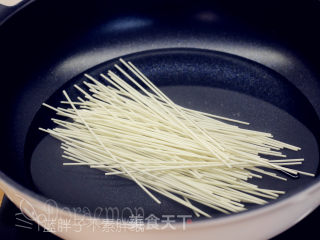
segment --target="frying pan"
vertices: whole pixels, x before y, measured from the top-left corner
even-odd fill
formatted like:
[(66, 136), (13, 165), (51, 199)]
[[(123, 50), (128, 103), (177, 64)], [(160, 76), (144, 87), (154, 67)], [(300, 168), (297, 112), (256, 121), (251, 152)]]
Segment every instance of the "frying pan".
[[(58, 219), (70, 222), (71, 229), (54, 232), (59, 236), (68, 239), (79, 239), (112, 237), (119, 239), (131, 238), (206, 239), (212, 238), (227, 239), (261, 239), (275, 236), (300, 220), (320, 204), (319, 160), (320, 104), (319, 64), (316, 60), (320, 47), (316, 44), (319, 38), (312, 35), (313, 26), (319, 25), (319, 6), (318, 2), (302, 5), (291, 3), (291, 10), (283, 11), (287, 5), (276, 5), (269, 1), (260, 5), (249, 2), (226, 2), (144, 1), (125, 2), (105, 1), (24, 1), (12, 7), (0, 6), (0, 39), (2, 94), (1, 140), (2, 156), (1, 160), (0, 187), (10, 199), (30, 218), (47, 228), (45, 220)], [(262, 181), (252, 180), (261, 187), (284, 190), (288, 193), (264, 206), (247, 205), (248, 210), (242, 213), (226, 215), (205, 208), (212, 215), (212, 219), (196, 218), (190, 210), (162, 196), (157, 195), (162, 202), (161, 206), (155, 203), (131, 181), (117, 177), (105, 176), (98, 171), (84, 167), (64, 167), (59, 142), (39, 131), (38, 127), (52, 127), (51, 119), (55, 114), (40, 105), (44, 102), (58, 106), (64, 89), (74, 97), (73, 83), (82, 84), (84, 71), (98, 77), (99, 73), (112, 69), (119, 57), (130, 60), (170, 97), (178, 104), (191, 108), (251, 122), (250, 129), (271, 132), (277, 139), (302, 147), (301, 152), (284, 152), (290, 157), (303, 157), (306, 161), (296, 169), (313, 173), (315, 177), (281, 175), (288, 177), (288, 181), (284, 182), (266, 177)], [(129, 221), (134, 210), (146, 217), (157, 216), (161, 229), (144, 229), (143, 233), (136, 231), (111, 231), (107, 233), (100, 228), (82, 227), (81, 231), (75, 231), (76, 221), (100, 223), (119, 217)], [(173, 215), (173, 229), (166, 227), (162, 217)], [(296, 15), (298, 11), (309, 11), (297, 20)], [(117, 209), (114, 213), (106, 210)]]

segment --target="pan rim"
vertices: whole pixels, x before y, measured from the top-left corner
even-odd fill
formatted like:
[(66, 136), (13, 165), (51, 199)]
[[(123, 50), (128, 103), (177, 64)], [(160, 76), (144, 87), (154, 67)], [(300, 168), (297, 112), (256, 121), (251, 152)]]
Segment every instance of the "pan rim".
[[(296, 199), (304, 197), (305, 198), (312, 193), (320, 190), (320, 176), (317, 176), (314, 182), (308, 184), (308, 186), (286, 198), (280, 199), (270, 204), (268, 204), (257, 209), (253, 209), (249, 211), (245, 211), (235, 214), (228, 215), (222, 216), (216, 219), (215, 218), (207, 219), (201, 219), (203, 220), (193, 222), (192, 226), (196, 226), (195, 225), (203, 227), (208, 226), (206, 227), (218, 226), (227, 224), (231, 224), (235, 222), (241, 221), (246, 219), (258, 217), (259, 215), (273, 211), (289, 204), (294, 203)], [(40, 202), (42, 204), (47, 204), (46, 201), (50, 200), (50, 199), (23, 186), (12, 179), (0, 170), (0, 186), (2, 185), (1, 182), (2, 181), (6, 184), (11, 187), (17, 192), (21, 192), (29, 197), (33, 200)], [(57, 202), (57, 210), (67, 213), (63, 208), (68, 206), (62, 203)], [(68, 213), (76, 216), (80, 216), (84, 217), (85, 214), (73, 212)], [(93, 216), (90, 216), (90, 220), (91, 219), (101, 220), (106, 218), (97, 218)], [(173, 223), (175, 226), (182, 227), (182, 223)], [(317, 200), (320, 202), (320, 199)]]

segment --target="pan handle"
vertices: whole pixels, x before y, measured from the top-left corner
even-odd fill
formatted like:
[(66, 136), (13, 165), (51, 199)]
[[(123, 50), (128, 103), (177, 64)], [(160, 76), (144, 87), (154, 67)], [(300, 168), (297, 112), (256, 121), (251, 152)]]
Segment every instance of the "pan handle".
[(15, 14), (15, 13), (23, 8), (35, 0), (0, 0), (0, 26), (8, 19)]

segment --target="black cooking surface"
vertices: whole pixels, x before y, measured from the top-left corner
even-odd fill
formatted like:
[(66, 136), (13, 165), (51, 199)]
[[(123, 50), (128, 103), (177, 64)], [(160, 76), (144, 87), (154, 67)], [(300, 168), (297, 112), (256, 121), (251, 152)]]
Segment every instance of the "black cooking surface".
[[(280, 75), (261, 65), (232, 55), (219, 52), (193, 49), (166, 49), (161, 50), (142, 52), (123, 57), (126, 61), (131, 61), (158, 86), (171, 99), (176, 103), (184, 107), (249, 122), (249, 126), (238, 126), (254, 130), (272, 133), (275, 139), (297, 146), (301, 147), (301, 151), (282, 150), (288, 158), (305, 158), (303, 164), (292, 168), (318, 175), (319, 155), (317, 136), (319, 132), (320, 123), (312, 107), (306, 98), (286, 79)], [(142, 207), (146, 218), (151, 214), (158, 216), (171, 214), (180, 215), (194, 215), (191, 210), (174, 201), (154, 192), (162, 204), (157, 204), (137, 185), (132, 181), (116, 176), (105, 176), (101, 171), (84, 166), (64, 166), (65, 159), (61, 157), (62, 153), (59, 141), (38, 130), (39, 126), (45, 128), (52, 128), (51, 118), (56, 118), (55, 112), (43, 106), (36, 114), (28, 130), (25, 147), (25, 159), (30, 165), (30, 174), (36, 191), (49, 199), (53, 199), (63, 206), (71, 208), (87, 208), (93, 213), (97, 208), (116, 207), (120, 209)], [(314, 177), (300, 175), (298, 179), (289, 177), (282, 172), (274, 172), (288, 179), (284, 181), (265, 176), (261, 179), (254, 178), (250, 182), (262, 188), (280, 190), (287, 192), (276, 200), (267, 201), (273, 203), (291, 196), (315, 181)], [(66, 90), (72, 99), (76, 100), (79, 92), (73, 87), (73, 83), (85, 88), (82, 83), (86, 78), (81, 74), (66, 83), (52, 94), (46, 103), (52, 106), (64, 106), (59, 102), (63, 99), (62, 89)], [(119, 61), (115, 59), (101, 64), (85, 72), (105, 83), (98, 74), (105, 73), (109, 69), (115, 70), (112, 65)], [(196, 205), (215, 218), (227, 216), (206, 206)], [(37, 94), (28, 97), (28, 103), (39, 102)], [(263, 207), (253, 204), (245, 204), (248, 211)], [(191, 221), (199, 221), (207, 217), (194, 217)], [(110, 217), (103, 213), (100, 217)], [(130, 217), (124, 214), (124, 218)]]

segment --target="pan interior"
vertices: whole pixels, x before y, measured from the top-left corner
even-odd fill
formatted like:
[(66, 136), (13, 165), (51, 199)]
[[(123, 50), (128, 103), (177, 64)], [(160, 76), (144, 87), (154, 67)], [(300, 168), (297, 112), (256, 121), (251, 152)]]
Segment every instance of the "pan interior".
[[(318, 145), (319, 121), (311, 105), (301, 92), (280, 75), (261, 65), (245, 59), (224, 53), (191, 49), (168, 49), (162, 50), (143, 52), (122, 57), (131, 61), (139, 68), (176, 103), (186, 107), (228, 117), (250, 122), (250, 126), (242, 126), (250, 129), (269, 132), (277, 139), (303, 148), (300, 152), (283, 151), (290, 158), (305, 158), (305, 163), (294, 168), (304, 171), (317, 174), (318, 170), (319, 154)], [(67, 161), (61, 157), (62, 152), (59, 141), (39, 131), (37, 127), (53, 127), (50, 119), (55, 116), (54, 112), (42, 107), (37, 113), (29, 129), (26, 141), (25, 156), (29, 163), (31, 176), (35, 187), (41, 194), (72, 210), (85, 212), (100, 217), (128, 218), (132, 214), (139, 214), (145, 217), (153, 214), (159, 218), (165, 215), (193, 215), (192, 211), (156, 193), (162, 204), (157, 204), (138, 187), (134, 182), (115, 176), (104, 176), (103, 172), (86, 167), (78, 166), (63, 166), (62, 163)], [(287, 193), (271, 203), (288, 197), (310, 184), (315, 178), (303, 176), (297, 179), (289, 178), (286, 182), (265, 176), (262, 180), (253, 178), (252, 182), (262, 187), (279, 190), (285, 190)], [(72, 86), (76, 83), (80, 85), (84, 79), (83, 73), (68, 82), (54, 93), (46, 102), (54, 106), (60, 106), (60, 102), (63, 98), (61, 90), (65, 89), (73, 98), (77, 93)], [(85, 72), (99, 78), (98, 74), (112, 68), (117, 61), (116, 59), (101, 64)], [(225, 215), (201, 205), (202, 209), (217, 218)], [(247, 205), (249, 211), (262, 206)], [(107, 211), (111, 209), (117, 209), (116, 216), (114, 211)], [(195, 220), (202, 219), (194, 217)]]

